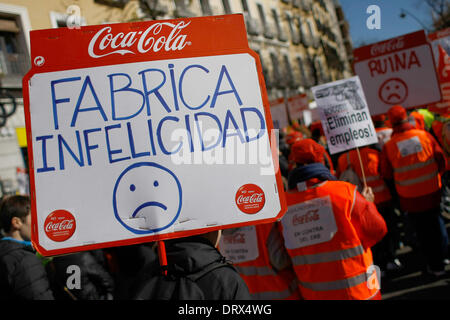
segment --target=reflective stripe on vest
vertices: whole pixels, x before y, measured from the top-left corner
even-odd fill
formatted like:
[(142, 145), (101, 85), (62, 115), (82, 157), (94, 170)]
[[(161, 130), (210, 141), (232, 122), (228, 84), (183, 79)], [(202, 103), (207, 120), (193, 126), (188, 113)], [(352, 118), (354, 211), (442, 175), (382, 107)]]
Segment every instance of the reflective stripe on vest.
[(363, 283), (368, 280), (366, 272), (364, 272), (356, 276), (344, 279), (334, 281), (326, 282), (318, 282), (314, 283), (308, 282), (299, 282), (300, 285), (308, 289), (315, 291), (321, 291), (340, 290), (354, 287)]
[(435, 163), (434, 159), (429, 159), (428, 161), (424, 162), (417, 163), (410, 165), (405, 166), (393, 169), (395, 173), (402, 173), (422, 168), (432, 164)]
[(366, 182), (373, 182), (381, 179), (380, 176), (366, 176)]
[(288, 289), (287, 289), (283, 291), (276, 292), (278, 291), (269, 291), (253, 293), (251, 295), (252, 299), (257, 300), (273, 300), (280, 299), (280, 300), (289, 298), (297, 289), (298, 288), (298, 284), (297, 279), (294, 279), (289, 285)]
[(354, 257), (360, 255), (364, 253), (364, 248), (360, 245), (359, 246), (352, 248), (331, 252), (327, 252), (323, 253), (307, 255), (301, 255), (293, 257), (292, 260), (294, 265), (307, 265), (327, 262), (338, 261)]

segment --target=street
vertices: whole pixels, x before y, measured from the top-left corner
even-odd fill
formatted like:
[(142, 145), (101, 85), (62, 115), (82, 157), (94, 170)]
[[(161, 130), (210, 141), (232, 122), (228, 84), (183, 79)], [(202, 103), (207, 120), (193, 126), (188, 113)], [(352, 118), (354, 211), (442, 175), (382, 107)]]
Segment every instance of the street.
[[(437, 278), (422, 272), (425, 268), (424, 259), (418, 250), (414, 250), (409, 246), (405, 246), (397, 251), (398, 258), (402, 263), (404, 268), (393, 275), (384, 277), (381, 280), (382, 300), (450, 300), (450, 265), (446, 265), (446, 275)], [(450, 231), (450, 221), (446, 220), (446, 226), (448, 231)]]

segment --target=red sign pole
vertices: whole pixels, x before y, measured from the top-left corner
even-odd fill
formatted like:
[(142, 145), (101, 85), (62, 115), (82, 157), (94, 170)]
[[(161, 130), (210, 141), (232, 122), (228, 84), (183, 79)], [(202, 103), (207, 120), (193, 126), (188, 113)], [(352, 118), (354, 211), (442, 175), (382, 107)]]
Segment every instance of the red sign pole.
[(168, 269), (167, 262), (167, 258), (166, 253), (164, 240), (163, 242), (162, 240), (157, 242), (158, 248), (158, 255), (162, 273), (165, 276), (167, 276), (167, 267)]

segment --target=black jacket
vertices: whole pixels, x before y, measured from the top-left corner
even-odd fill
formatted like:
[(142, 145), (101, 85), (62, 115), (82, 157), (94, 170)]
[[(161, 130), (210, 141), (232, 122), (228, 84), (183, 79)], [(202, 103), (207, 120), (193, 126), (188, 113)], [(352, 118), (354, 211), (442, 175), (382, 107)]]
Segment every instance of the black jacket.
[(54, 297), (49, 284), (46, 271), (41, 261), (36, 255), (32, 247), (10, 240), (0, 240), (0, 300), (17, 300), (21, 299), (28, 300), (53, 300)]
[[(54, 257), (48, 265), (49, 274), (51, 275), (51, 281), (57, 300), (75, 299), (80, 300), (103, 300), (112, 299), (114, 290), (114, 282), (112, 277), (109, 273), (95, 257), (90, 251), (84, 251), (65, 255)], [(71, 266), (78, 266), (80, 271), (79, 288), (73, 285), (77, 282), (74, 282), (72, 276), (75, 276), (75, 272), (68, 268)], [(69, 281), (72, 285), (68, 284)]]
[[(169, 270), (169, 274), (182, 274), (187, 275), (197, 273), (214, 263), (225, 259), (220, 253), (208, 240), (197, 236), (193, 237), (176, 239), (165, 241), (167, 261)], [(233, 267), (220, 267), (209, 272), (196, 281), (197, 285), (201, 288), (206, 299), (211, 300), (251, 300), (247, 285)], [(148, 266), (143, 274), (137, 281), (134, 288), (138, 289), (143, 287), (149, 280), (160, 272), (159, 262), (157, 259), (154, 263)], [(160, 291), (165, 291), (162, 287)]]

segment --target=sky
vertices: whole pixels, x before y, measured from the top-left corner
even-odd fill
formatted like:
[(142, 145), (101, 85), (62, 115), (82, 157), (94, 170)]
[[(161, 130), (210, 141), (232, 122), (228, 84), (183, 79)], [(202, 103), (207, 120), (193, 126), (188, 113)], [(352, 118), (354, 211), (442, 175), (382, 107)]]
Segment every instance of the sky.
[[(429, 28), (432, 26), (432, 18), (430, 9), (424, 0), (339, 0), (344, 12), (346, 18), (350, 26), (350, 32), (354, 48), (365, 45), (424, 29), (423, 25)], [(367, 26), (366, 22), (371, 14), (365, 12), (370, 5), (376, 5), (380, 7), (381, 17), (381, 28), (370, 30)], [(400, 14), (403, 8), (406, 13), (406, 17), (400, 19)]]

